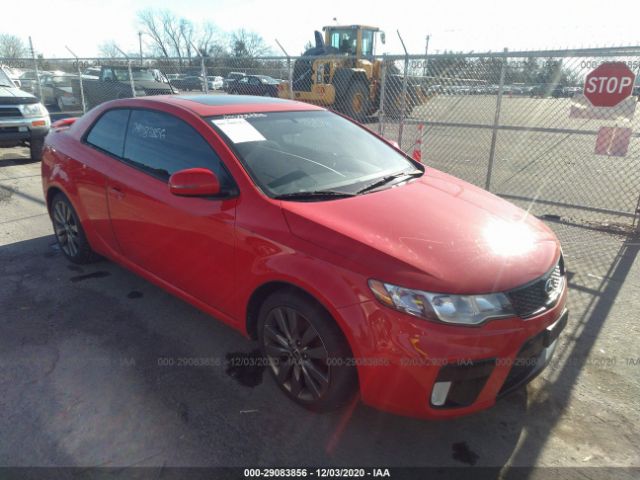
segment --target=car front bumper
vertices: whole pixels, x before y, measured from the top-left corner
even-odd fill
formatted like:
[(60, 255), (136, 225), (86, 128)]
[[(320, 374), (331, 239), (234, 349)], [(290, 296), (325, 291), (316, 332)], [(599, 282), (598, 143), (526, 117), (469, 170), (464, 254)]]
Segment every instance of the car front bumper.
[(528, 383), (547, 366), (556, 348), (558, 336), (566, 324), (568, 313), (565, 308), (566, 287), (556, 306), (539, 315), (525, 320), (519, 318), (497, 319), (476, 327), (455, 326), (426, 321), (387, 308), (372, 300), (340, 309), (344, 324), (355, 327), (348, 332), (358, 372), (361, 397), (364, 403), (378, 409), (402, 415), (425, 418), (451, 418), (469, 414), (491, 407), (500, 398)]
[(50, 121), (48, 117), (39, 117), (35, 118), (3, 119), (0, 123), (0, 147), (12, 146), (28, 140), (44, 138), (50, 130)]

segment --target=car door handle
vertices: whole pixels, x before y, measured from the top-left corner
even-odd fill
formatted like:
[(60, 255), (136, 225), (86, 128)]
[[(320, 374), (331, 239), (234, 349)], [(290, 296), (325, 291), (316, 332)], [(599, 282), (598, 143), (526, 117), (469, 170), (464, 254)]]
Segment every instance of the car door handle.
[(108, 189), (109, 194), (113, 197), (118, 200), (120, 200), (124, 197), (124, 193), (119, 187), (113, 186), (109, 186)]

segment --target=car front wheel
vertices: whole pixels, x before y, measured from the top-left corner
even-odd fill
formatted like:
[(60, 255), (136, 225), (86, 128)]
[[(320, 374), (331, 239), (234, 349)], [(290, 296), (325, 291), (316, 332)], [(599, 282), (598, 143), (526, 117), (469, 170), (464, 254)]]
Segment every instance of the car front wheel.
[(321, 305), (311, 299), (292, 290), (283, 290), (277, 292), (268, 298), (261, 307), (258, 322), (258, 333), (260, 345), (273, 378), (286, 395), (297, 403), (310, 410), (320, 412), (333, 410), (345, 404), (352, 399), (357, 388), (357, 377), (351, 352), (341, 331), (333, 319)]

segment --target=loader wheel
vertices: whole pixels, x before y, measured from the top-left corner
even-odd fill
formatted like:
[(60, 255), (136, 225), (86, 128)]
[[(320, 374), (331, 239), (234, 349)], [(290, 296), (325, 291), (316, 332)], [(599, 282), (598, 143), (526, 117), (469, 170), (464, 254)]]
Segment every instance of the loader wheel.
[(365, 84), (361, 82), (358, 82), (351, 85), (344, 96), (341, 103), (341, 109), (346, 115), (359, 122), (363, 122), (365, 120), (370, 108), (369, 90)]

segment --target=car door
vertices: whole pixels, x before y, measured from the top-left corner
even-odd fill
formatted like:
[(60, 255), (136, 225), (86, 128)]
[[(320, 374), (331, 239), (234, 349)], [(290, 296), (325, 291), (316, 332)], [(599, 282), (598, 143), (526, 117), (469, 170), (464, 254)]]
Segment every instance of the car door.
[(238, 93), (244, 95), (248, 95), (249, 93), (249, 84), (248, 82), (249, 78), (247, 77), (243, 77), (243, 78), (236, 80), (236, 86), (235, 88)]
[(186, 121), (170, 114), (154, 110), (134, 109), (130, 114), (122, 160), (112, 166), (107, 188), (107, 194), (112, 228), (122, 253), (129, 261), (178, 289), (222, 311), (228, 311), (227, 305), (235, 287), (234, 260), (235, 256), (234, 233), (237, 200), (235, 194), (226, 194), (213, 198), (177, 196), (169, 192), (168, 181), (170, 174), (188, 168), (201, 167), (210, 169), (217, 174), (224, 192), (236, 192), (233, 180), (209, 143)]
[(249, 90), (251, 95), (263, 95), (262, 87), (262, 83), (260, 79), (256, 77), (251, 77), (249, 80)]

